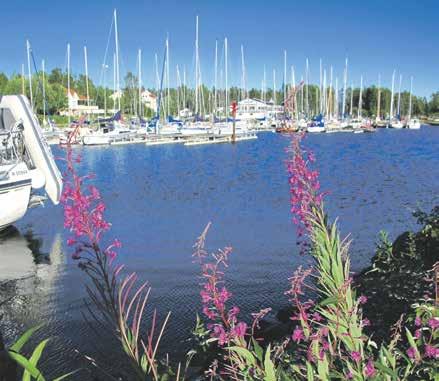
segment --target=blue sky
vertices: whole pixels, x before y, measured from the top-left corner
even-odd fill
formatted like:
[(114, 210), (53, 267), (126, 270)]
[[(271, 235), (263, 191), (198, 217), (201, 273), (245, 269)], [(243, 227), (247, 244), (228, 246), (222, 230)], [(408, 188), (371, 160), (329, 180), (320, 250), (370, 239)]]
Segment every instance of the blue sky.
[[(349, 58), (349, 81), (358, 85), (362, 73), (366, 85), (376, 83), (380, 72), (383, 85), (390, 87), (393, 68), (403, 74), (403, 88), (409, 88), (409, 76), (414, 76), (415, 93), (428, 96), (439, 88), (439, 41), (437, 29), (439, 3), (429, 0), (412, 1), (374, 0), (365, 1), (309, 0), (236, 1), (132, 0), (76, 0), (72, 2), (49, 0), (23, 0), (7, 1), (1, 6), (2, 32), (2, 53), (0, 57), (0, 71), (19, 72), (25, 60), (25, 39), (30, 39), (37, 60), (45, 59), (47, 69), (66, 66), (66, 42), (71, 44), (73, 73), (83, 72), (83, 46), (87, 44), (90, 75), (98, 82), (114, 8), (118, 10), (121, 59), (121, 71), (136, 70), (137, 49), (142, 48), (144, 85), (154, 87), (154, 52), (162, 57), (165, 37), (169, 34), (170, 44), (171, 84), (175, 82), (175, 65), (186, 66), (188, 83), (193, 82), (194, 60), (195, 16), (200, 16), (200, 54), (203, 82), (209, 85), (213, 84), (215, 39), (219, 39), (219, 55), (222, 56), (222, 40), (227, 36), (229, 43), (229, 82), (239, 84), (241, 75), (240, 46), (244, 45), (247, 74), (249, 87), (260, 87), (263, 75), (263, 67), (266, 66), (268, 87), (272, 87), (272, 73), (275, 68), (277, 87), (281, 86), (283, 74), (283, 50), (287, 50), (289, 74), (291, 65), (295, 65), (297, 78), (304, 72), (305, 58), (309, 57), (312, 82), (319, 80), (319, 58), (325, 67), (332, 66), (341, 83), (345, 56)], [(110, 67), (107, 77), (111, 86), (112, 74)]]

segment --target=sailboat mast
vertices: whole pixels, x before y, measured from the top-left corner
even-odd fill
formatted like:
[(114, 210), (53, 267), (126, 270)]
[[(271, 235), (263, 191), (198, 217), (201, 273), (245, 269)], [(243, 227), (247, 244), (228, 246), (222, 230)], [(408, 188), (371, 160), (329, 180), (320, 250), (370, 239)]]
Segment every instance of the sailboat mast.
[(213, 111), (214, 109), (214, 113), (216, 116), (217, 104), (217, 98), (218, 90), (217, 92), (218, 86), (218, 40), (216, 40), (215, 43), (215, 65), (214, 70), (215, 68), (214, 79), (214, 106)]
[(226, 123), (228, 127), (229, 104), (228, 97), (228, 44), (227, 37), (226, 37), (224, 42), (225, 50), (225, 109)]
[(329, 116), (332, 120), (333, 116), (334, 106), (333, 83), (333, 68), (331, 65), (330, 70), (330, 79), (329, 98), (328, 102), (329, 106)]
[(42, 87), (43, 105), (43, 125), (47, 124), (46, 123), (46, 98), (45, 79), (45, 61), (43, 58), (42, 63)]
[(378, 78), (378, 88), (377, 105), (377, 117), (376, 115), (377, 120), (378, 120), (382, 119), (380, 118), (381, 96), (381, 76), (379, 73)]
[(199, 111), (199, 82), (198, 84), (199, 78), (199, 60), (198, 62), (199, 57), (198, 53), (199, 45), (198, 37), (199, 27), (199, 23), (198, 14), (196, 17), (196, 28), (195, 49), (195, 114), (198, 115)]
[(401, 92), (402, 78), (402, 74), (400, 74), (399, 82), (398, 95), (398, 100), (397, 113), (399, 120), (401, 117), (401, 112), (400, 108), (401, 104)]
[(334, 113), (337, 120), (339, 117), (339, 102), (338, 95), (339, 97), (338, 86), (338, 77), (336, 77), (335, 80), (335, 96)]
[(287, 52), (288, 51), (284, 50), (284, 69), (283, 88), (283, 93), (284, 107), (287, 96)]
[(180, 95), (181, 89), (181, 80), (179, 68), (179, 67), (178, 63), (176, 66), (177, 80), (177, 117), (181, 116), (180, 115), (180, 111), (181, 93)]
[[(322, 87), (323, 81), (322, 60), (320, 57), (319, 64), (319, 95), (320, 95), (319, 99), (319, 103), (318, 110), (319, 108), (319, 113), (323, 113), (322, 95), (323, 95)], [(317, 102), (317, 97), (316, 100)]]
[(183, 69), (183, 108), (186, 108), (186, 67), (184, 64)]
[(31, 107), (33, 110), (34, 105), (33, 104), (32, 82), (32, 78), (30, 60), (30, 55), (31, 47), (29, 42), (27, 39), (26, 43), (27, 51), (27, 57), (28, 73), (29, 87), (30, 97), (30, 101)]
[(394, 99), (394, 88), (395, 74), (395, 70), (393, 71), (392, 80), (391, 96), (390, 107), (390, 121), (393, 117), (393, 113)]
[(354, 86), (352, 82), (351, 85), (351, 92), (350, 96), (351, 94), (350, 105), (350, 116), (352, 119), (353, 115), (353, 102)]
[(413, 83), (413, 76), (411, 76), (410, 81), (410, 90), (409, 103), (408, 120), (409, 121), (410, 121), (412, 112), (412, 101)]
[(360, 92), (359, 97), (358, 114), (358, 119), (360, 119), (362, 115), (362, 101), (363, 83), (363, 76), (361, 76), (360, 79)]
[(89, 86), (88, 79), (88, 63), (87, 52), (87, 48), (88, 47), (84, 46), (84, 54), (85, 72), (86, 91), (87, 106), (90, 107)]
[(309, 117), (309, 62), (307, 57), (306, 60), (306, 71), (305, 75), (306, 81), (306, 95), (305, 93), (306, 101), (306, 116)]
[[(266, 83), (267, 85), (266, 78), (266, 67), (264, 64), (263, 77), (263, 100), (266, 105)], [(266, 109), (266, 106), (265, 107)]]
[(117, 90), (117, 86), (116, 81), (117, 83), (116, 74), (116, 56), (117, 55), (113, 54), (113, 112), (115, 112), (116, 106), (116, 98), (120, 95), (116, 92)]
[(70, 99), (71, 95), (70, 90), (70, 45), (68, 42), (67, 47), (67, 91), (68, 111), (68, 123), (70, 126), (71, 108), (71, 104)]
[(142, 72), (141, 68), (142, 66), (142, 62), (141, 58), (142, 52), (140, 48), (138, 51), (138, 113), (139, 117), (142, 117), (143, 112), (142, 105)]
[(170, 63), (169, 54), (169, 39), (167, 36), (166, 41), (166, 82), (167, 92), (166, 101), (167, 111), (166, 109), (167, 114), (166, 117), (170, 117), (170, 66), (169, 68)]
[(344, 81), (342, 107), (342, 119), (344, 119), (345, 115), (346, 97), (347, 86), (348, 72), (348, 58), (346, 58), (345, 63), (344, 77)]
[(273, 113), (276, 120), (276, 116), (275, 107), (277, 102), (276, 91), (276, 71), (277, 70), (273, 69)]
[(116, 79), (116, 91), (118, 102), (118, 109), (119, 111), (121, 107), (120, 102), (121, 104), (120, 84), (120, 80), (119, 59), (119, 46), (118, 35), (117, 16), (117, 12), (115, 8), (114, 10), (115, 40), (115, 54), (116, 60), (115, 58)]

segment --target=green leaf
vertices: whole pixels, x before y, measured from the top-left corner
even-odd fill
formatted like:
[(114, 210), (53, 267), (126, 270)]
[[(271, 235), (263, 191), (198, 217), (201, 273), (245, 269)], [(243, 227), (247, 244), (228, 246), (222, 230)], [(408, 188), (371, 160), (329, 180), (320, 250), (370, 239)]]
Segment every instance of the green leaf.
[(271, 352), (270, 343), (266, 351), (264, 363), (265, 374), (264, 381), (276, 381), (276, 375), (274, 365), (270, 357)]
[(61, 381), (67, 378), (68, 377), (72, 376), (72, 375), (77, 373), (81, 369), (76, 369), (78, 370), (73, 371), (61, 376), (56, 378), (57, 379), (53, 379), (53, 381)]
[(406, 332), (407, 338), (411, 346), (412, 347), (414, 348), (416, 352), (417, 358), (420, 358), (420, 354), (415, 341), (410, 331), (406, 328)]
[(314, 381), (314, 372), (311, 364), (307, 361), (306, 366), (307, 364), (307, 380), (310, 381)]
[(338, 299), (336, 296), (332, 296), (325, 299), (318, 304), (320, 306), (326, 306), (330, 304), (334, 304), (337, 303)]
[(14, 352), (19, 353), (22, 348), (33, 334), (36, 331), (42, 327), (42, 324), (41, 324), (26, 331), (10, 348), (10, 350)]
[[(30, 363), (38, 370), (37, 365), (39, 360), (46, 345), (49, 340), (50, 339), (45, 339), (47, 340), (44, 340), (38, 344), (29, 360)], [(31, 381), (31, 375), (29, 371), (25, 370), (24, 372), (22, 381)]]
[(378, 369), (392, 377), (392, 380), (398, 380), (398, 376), (396, 372), (395, 372), (391, 369), (387, 367), (381, 363), (379, 362), (375, 362), (375, 364), (374, 364)]
[(253, 366), (257, 365), (256, 364), (256, 361), (254, 356), (250, 351), (245, 348), (237, 346), (234, 346), (232, 347), (225, 348), (234, 352), (245, 359), (245, 360)]
[(254, 347), (254, 351), (256, 356), (258, 360), (262, 363), (263, 359), (263, 350), (262, 348), (257, 341), (253, 338), (252, 337), (252, 342)]
[(46, 381), (40, 372), (30, 361), (20, 354), (16, 352), (9, 350), (8, 352), (10, 357), (16, 362), (24, 369), (28, 371), (32, 377), (36, 379), (38, 381)]

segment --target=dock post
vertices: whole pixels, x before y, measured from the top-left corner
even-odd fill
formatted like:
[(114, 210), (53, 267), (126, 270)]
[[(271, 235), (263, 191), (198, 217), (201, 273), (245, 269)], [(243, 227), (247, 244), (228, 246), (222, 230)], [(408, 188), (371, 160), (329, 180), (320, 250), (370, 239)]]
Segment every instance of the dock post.
[(233, 101), (232, 104), (232, 112), (233, 122), (232, 139), (232, 143), (235, 143), (236, 141), (236, 117), (237, 105), (236, 101)]

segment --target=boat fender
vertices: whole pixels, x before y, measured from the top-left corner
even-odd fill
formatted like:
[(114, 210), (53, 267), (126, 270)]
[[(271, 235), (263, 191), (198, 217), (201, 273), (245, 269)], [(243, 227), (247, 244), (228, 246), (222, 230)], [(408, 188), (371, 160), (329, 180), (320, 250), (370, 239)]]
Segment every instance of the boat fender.
[(42, 171), (36, 168), (30, 171), (32, 184), (32, 188), (35, 189), (39, 189), (44, 187), (45, 186), (46, 180), (44, 175)]

